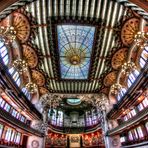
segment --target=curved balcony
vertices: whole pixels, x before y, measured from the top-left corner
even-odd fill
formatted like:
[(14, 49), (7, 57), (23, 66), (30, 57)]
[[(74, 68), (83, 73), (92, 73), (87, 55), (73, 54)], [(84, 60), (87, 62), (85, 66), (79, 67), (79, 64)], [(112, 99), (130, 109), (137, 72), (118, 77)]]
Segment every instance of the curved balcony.
[(41, 133), (38, 131), (32, 128), (19, 120), (12, 116), (11, 115), (11, 114), (2, 109), (0, 109), (0, 118), (4, 119), (5, 121), (21, 129), (23, 129), (23, 130), (28, 132), (34, 135), (42, 137), (40, 136), (43, 136), (43, 133)]
[(126, 105), (126, 108), (130, 108), (129, 107), (134, 105), (137, 101), (137, 98), (142, 94), (139, 92), (134, 90), (138, 90), (145, 89), (148, 84), (147, 78), (148, 64), (146, 64), (146, 66), (142, 70), (140, 74), (137, 78), (136, 80), (130, 88), (131, 89), (128, 89), (126, 93), (118, 103), (114, 105), (113, 109), (107, 114), (108, 119), (114, 119), (119, 117), (122, 112), (122, 107), (123, 109)]
[(132, 118), (127, 121), (123, 122), (122, 124), (111, 130), (109, 130), (107, 134), (110, 135), (114, 135), (120, 133), (125, 129), (128, 127), (132, 126), (140, 121), (143, 121), (141, 120), (148, 116), (148, 106), (147, 108), (143, 110), (140, 112), (138, 112), (138, 114)]

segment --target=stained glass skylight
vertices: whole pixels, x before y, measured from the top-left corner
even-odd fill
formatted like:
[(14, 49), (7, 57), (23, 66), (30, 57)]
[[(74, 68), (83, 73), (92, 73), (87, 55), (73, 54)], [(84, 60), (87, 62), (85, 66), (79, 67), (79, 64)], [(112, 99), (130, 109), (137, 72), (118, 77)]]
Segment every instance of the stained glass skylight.
[(58, 40), (58, 46), (59, 50), (60, 62), (61, 78), (64, 79), (87, 79), (88, 77), (89, 70), (90, 64), (90, 60), (92, 52), (92, 48), (94, 40), (95, 27), (90, 26), (72, 25), (59, 25), (57, 26)]

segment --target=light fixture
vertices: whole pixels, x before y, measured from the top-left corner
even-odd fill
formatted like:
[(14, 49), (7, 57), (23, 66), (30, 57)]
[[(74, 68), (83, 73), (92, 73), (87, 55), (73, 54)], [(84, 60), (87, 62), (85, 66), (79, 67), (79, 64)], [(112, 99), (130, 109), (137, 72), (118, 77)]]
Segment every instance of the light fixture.
[(136, 33), (134, 41), (137, 42), (137, 45), (140, 46), (144, 44), (145, 42), (146, 40), (147, 42), (148, 36), (148, 32), (137, 32), (137, 35)]
[(0, 29), (0, 36), (1, 36), (6, 39), (6, 43), (8, 41), (9, 42), (13, 42), (16, 38), (16, 32), (13, 26), (6, 26), (8, 27), (1, 26)]
[(126, 62), (128, 63), (124, 63), (122, 66), (122, 72), (127, 75), (129, 75), (132, 71), (136, 69), (136, 67), (135, 63), (131, 62)]
[(20, 74), (21, 74), (28, 69), (27, 68), (28, 65), (25, 60), (19, 59), (18, 59), (14, 61), (13, 64), (13, 65)]
[(120, 91), (122, 87), (120, 84), (116, 83), (112, 85), (111, 88), (111, 92), (114, 94), (118, 94), (119, 90)]
[(26, 87), (30, 93), (35, 93), (33, 92), (37, 91), (37, 85), (35, 83), (31, 82), (30, 82), (26, 84)]

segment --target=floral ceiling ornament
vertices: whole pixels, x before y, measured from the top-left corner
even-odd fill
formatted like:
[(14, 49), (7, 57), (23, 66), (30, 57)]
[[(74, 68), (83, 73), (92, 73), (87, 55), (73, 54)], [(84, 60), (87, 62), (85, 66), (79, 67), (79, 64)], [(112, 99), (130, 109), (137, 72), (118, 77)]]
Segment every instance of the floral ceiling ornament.
[(111, 88), (111, 93), (115, 94), (116, 95), (121, 89), (122, 88), (121, 84), (117, 83), (116, 83), (112, 85)]
[(95, 99), (95, 105), (100, 107), (101, 111), (103, 106), (103, 108), (106, 108), (106, 106), (108, 103), (108, 99), (106, 95), (102, 93), (100, 94), (97, 96), (96, 95), (97, 99)]
[(27, 70), (28, 66), (28, 65), (25, 60), (19, 59), (18, 59), (14, 61), (13, 64), (13, 65), (20, 74), (21, 74), (25, 71)]
[(139, 46), (142, 46), (148, 39), (148, 32), (137, 32), (137, 35), (136, 33), (134, 41), (137, 42), (138, 47)]
[(127, 75), (129, 75), (132, 71), (136, 69), (136, 67), (135, 63), (129, 61), (129, 62), (123, 64), (122, 67), (122, 72)]
[(59, 106), (59, 104), (62, 98), (61, 99), (61, 95), (53, 94), (47, 94), (43, 95), (40, 99), (40, 101), (43, 107), (44, 106), (51, 108), (57, 108), (55, 107)]
[(16, 38), (16, 32), (13, 26), (9, 26), (7, 27), (1, 26), (0, 29), (0, 36), (1, 36), (6, 39), (6, 42), (13, 42)]
[(37, 91), (37, 85), (35, 83), (31, 82), (30, 82), (26, 84), (26, 88), (27, 88), (29, 92), (33, 94), (34, 93)]

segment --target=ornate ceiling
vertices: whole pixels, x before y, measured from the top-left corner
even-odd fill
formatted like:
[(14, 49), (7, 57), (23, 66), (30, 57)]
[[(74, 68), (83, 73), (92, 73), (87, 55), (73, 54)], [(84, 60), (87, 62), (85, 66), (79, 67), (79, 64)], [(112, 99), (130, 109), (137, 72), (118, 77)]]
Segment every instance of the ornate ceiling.
[[(115, 39), (114, 31), (116, 30), (115, 25), (120, 22), (121, 24), (123, 19), (123, 13), (125, 16), (128, 12), (128, 10), (118, 3), (113, 1), (96, 1), (98, 0), (90, 1), (67, 1), (69, 0), (63, 1), (64, 0), (56, 1), (44, 1), (39, 0), (30, 4), (25, 7), (25, 10), (30, 13), (36, 22), (35, 26), (33, 27), (38, 29), (38, 34), (36, 34), (36, 39), (32, 42), (39, 48), (41, 55), (40, 54), (41, 61), (39, 64), (39, 69), (41, 69), (46, 76), (46, 86), (50, 92), (61, 93), (96, 93), (100, 91), (104, 87), (102, 84), (102, 79), (107, 73), (111, 71), (111, 67), (108, 63), (109, 60), (111, 60), (112, 48), (119, 45), (115, 43), (116, 37)], [(74, 24), (93, 25), (97, 27), (98, 31), (96, 35), (95, 34), (96, 43), (94, 43), (94, 48), (95, 54), (92, 59), (93, 59), (90, 72), (91, 75), (87, 81), (75, 80), (67, 81), (69, 80), (61, 80), (60, 77), (59, 63), (57, 61), (59, 58), (57, 51), (58, 50), (57, 39), (58, 33), (56, 28), (57, 24), (65, 24)]]
[[(15, 29), (17, 38), (20, 40), (20, 45), (22, 49), (23, 57), (29, 66), (32, 79), (32, 81), (38, 85), (40, 95), (44, 94), (48, 92), (55, 93), (97, 93), (102, 92), (108, 94), (110, 86), (116, 82), (118, 72), (122, 65), (128, 57), (128, 48), (133, 41), (134, 37), (138, 30), (140, 25), (140, 16), (131, 10), (125, 7), (118, 2), (110, 0), (77, 0), (73, 1), (67, 0), (52, 0), (48, 1), (44, 0), (37, 0), (15, 11), (6, 19), (1, 22), (1, 25), (12, 24)], [(92, 53), (88, 53), (89, 63), (86, 69), (79, 68), (80, 75), (76, 76), (75, 70), (70, 70), (68, 77), (63, 71), (67, 71), (70, 66), (65, 70), (61, 68), (61, 63), (66, 61), (69, 64), (75, 66), (82, 63), (82, 61), (87, 62), (85, 53), (80, 54), (73, 54), (73, 50), (67, 48), (67, 42), (64, 46), (64, 50), (67, 50), (66, 58), (62, 61), (60, 44), (64, 42), (64, 37), (70, 36), (71, 39), (73, 35), (76, 43), (77, 34), (68, 30), (65, 36), (59, 37), (60, 33), (57, 26), (70, 25), (76, 26), (80, 30), (79, 26), (84, 29), (87, 26), (93, 26), (95, 29), (94, 38), (91, 42)], [(79, 38), (83, 32), (79, 32)], [(85, 47), (89, 40), (86, 40)], [(61, 41), (57, 39), (61, 37)], [(65, 31), (61, 32), (65, 34)], [(77, 49), (75, 51), (80, 52)]]

